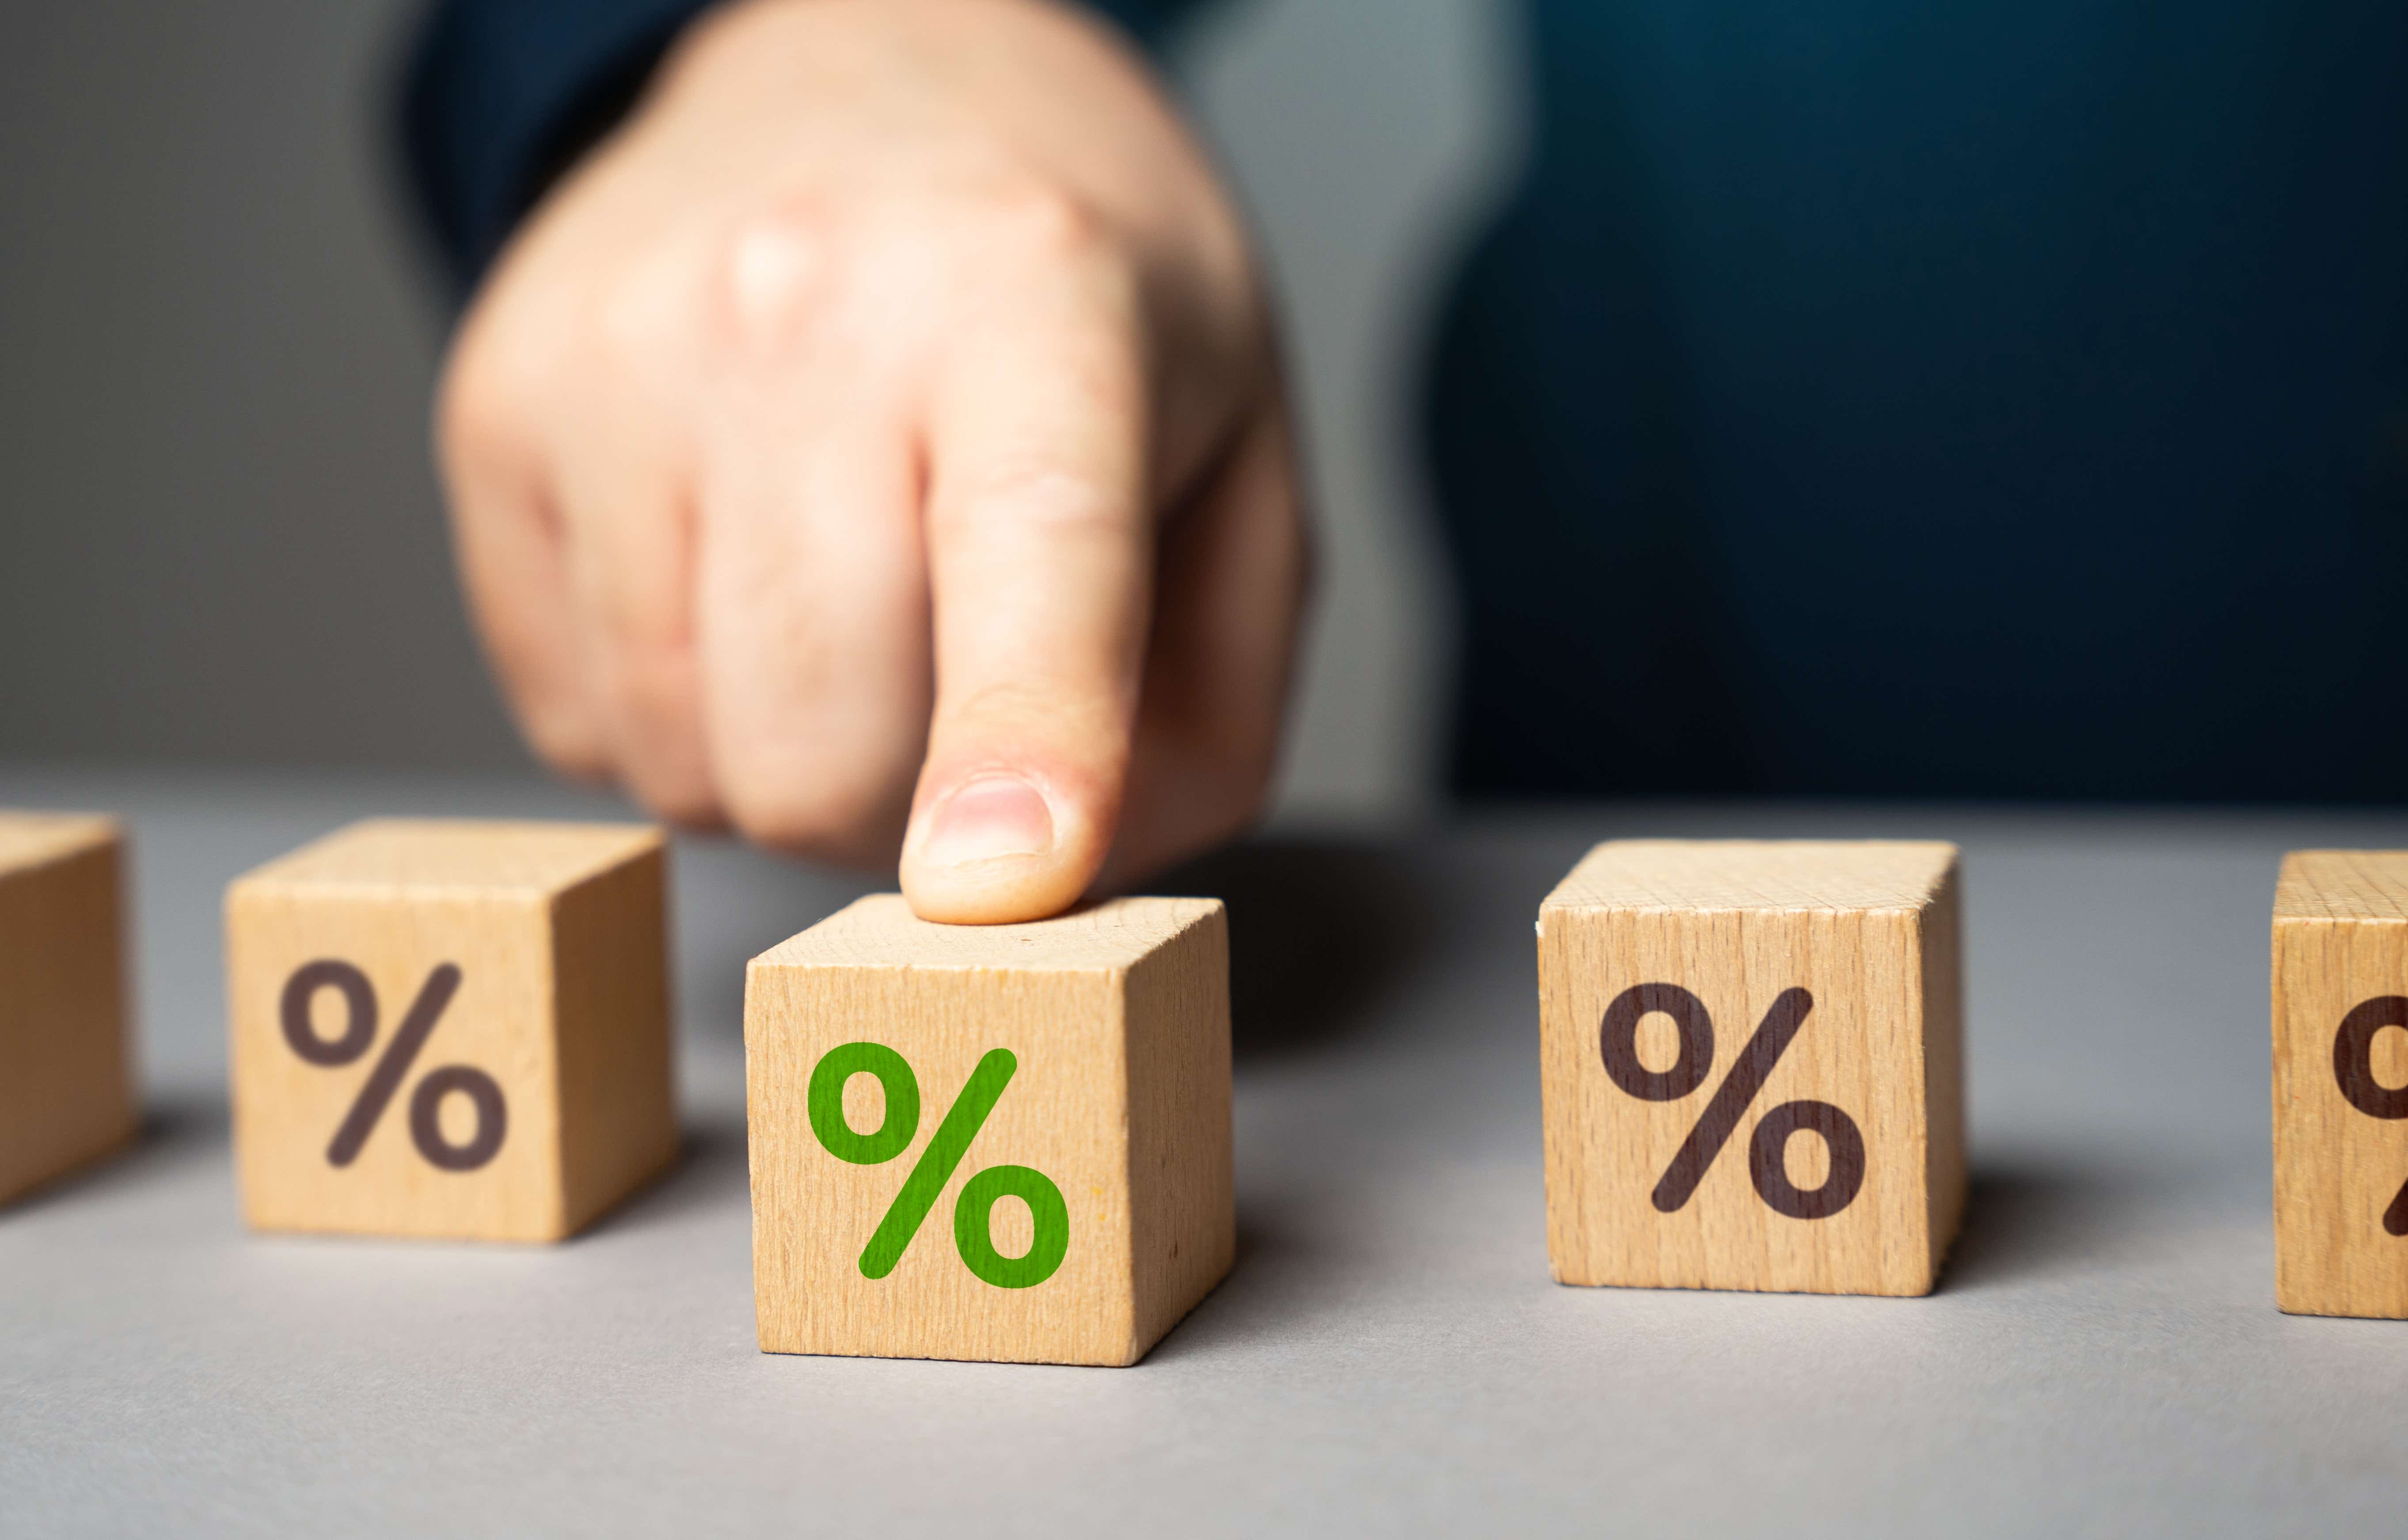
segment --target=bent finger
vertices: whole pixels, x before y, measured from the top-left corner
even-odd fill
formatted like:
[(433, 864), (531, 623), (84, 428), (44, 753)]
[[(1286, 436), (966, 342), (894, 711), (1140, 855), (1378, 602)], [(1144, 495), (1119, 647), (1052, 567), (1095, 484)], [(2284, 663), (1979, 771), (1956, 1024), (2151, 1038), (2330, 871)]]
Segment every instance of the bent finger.
[(1311, 580), (1311, 554), (1291, 425), (1283, 403), (1271, 392), (1193, 504), (1163, 530), (1154, 614), (1119, 835), (1099, 881), (1106, 887), (1131, 884), (1240, 832), (1260, 814), (1271, 789)]
[(895, 859), (930, 714), (928, 606), (917, 512), (919, 479), (899, 411), (799, 391), (781, 412), (778, 431), (727, 420), (703, 484), (699, 644), (709, 741), (724, 805), (747, 836), (776, 848), (867, 866)]
[(476, 362), (454, 357), (437, 402), (434, 439), (464, 596), (491, 664), (530, 749), (563, 773), (597, 780), (611, 770), (609, 746), (595, 698), (569, 580), (565, 526), (547, 479)]
[(561, 499), (572, 513), (566, 558), (571, 596), (589, 667), (589, 687), (616, 772), (630, 793), (658, 816), (693, 827), (718, 823), (719, 806), (705, 737), (695, 636), (695, 541), (691, 472), (664, 425), (677, 417), (654, 403), (623, 395), (609, 404), (596, 404), (573, 425), (576, 440), (555, 452)]

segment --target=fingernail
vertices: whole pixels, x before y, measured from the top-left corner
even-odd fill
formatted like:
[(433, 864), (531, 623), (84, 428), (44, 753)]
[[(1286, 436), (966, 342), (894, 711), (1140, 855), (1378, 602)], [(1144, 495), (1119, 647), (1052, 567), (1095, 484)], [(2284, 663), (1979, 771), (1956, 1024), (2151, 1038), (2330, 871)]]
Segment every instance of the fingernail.
[(1052, 849), (1054, 832), (1050, 809), (1041, 796), (1026, 783), (1010, 777), (991, 777), (973, 781), (954, 791), (939, 806), (921, 851), (922, 863), (932, 867), (958, 866), (1006, 857), (1043, 855)]

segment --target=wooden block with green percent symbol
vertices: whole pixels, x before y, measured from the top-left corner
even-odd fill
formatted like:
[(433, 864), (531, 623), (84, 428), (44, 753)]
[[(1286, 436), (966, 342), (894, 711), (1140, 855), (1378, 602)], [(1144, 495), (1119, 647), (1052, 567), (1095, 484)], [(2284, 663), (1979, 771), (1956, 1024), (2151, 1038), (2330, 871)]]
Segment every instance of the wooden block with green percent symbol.
[(136, 1121), (130, 1074), (121, 931), (122, 838), (112, 820), (93, 815), (0, 812), (0, 1202), (7, 1202), (87, 1163), (132, 1138)]
[(1541, 905), (1538, 929), (1549, 1248), (1555, 1277), (1567, 1284), (1909, 1295), (1930, 1291), (1962, 1209), (1965, 1187), (1961, 1074), (1957, 851), (1943, 842), (1622, 841), (1597, 846)]
[(2313, 850), (2291, 853), (2281, 870), (2272, 926), (2272, 1075), (2276, 1303), (2286, 1313), (2408, 1319), (2408, 852)]
[(240, 878), (228, 891), (226, 910), (236, 1144), (246, 1217), (255, 1229), (536, 1242), (561, 1239), (583, 1227), (668, 1163), (675, 1150), (665, 927), (666, 851), (652, 828), (543, 823), (381, 820), (356, 824)]
[(1234, 1252), (1226, 928), (1217, 900), (1118, 899), (1044, 923), (986, 927), (930, 925), (892, 895), (866, 899), (752, 961), (745, 1013), (758, 1334), (763, 1351), (1116, 1365), (1133, 1364), (1224, 1276)]

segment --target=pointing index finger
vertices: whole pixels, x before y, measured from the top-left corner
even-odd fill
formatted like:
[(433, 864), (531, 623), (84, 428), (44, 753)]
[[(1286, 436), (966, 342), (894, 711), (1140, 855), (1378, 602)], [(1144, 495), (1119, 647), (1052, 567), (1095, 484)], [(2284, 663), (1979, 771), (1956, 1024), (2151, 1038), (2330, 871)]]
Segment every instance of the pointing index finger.
[(1070, 906), (1093, 881), (1112, 841), (1126, 770), (1151, 602), (1153, 529), (1146, 496), (1148, 394), (1134, 303), (1125, 281), (1074, 262), (1060, 265), (1034, 296), (1017, 292), (955, 344), (929, 412), (928, 525), (938, 691), (930, 740), (901, 864), (902, 888), (922, 917), (960, 924), (1036, 919)]

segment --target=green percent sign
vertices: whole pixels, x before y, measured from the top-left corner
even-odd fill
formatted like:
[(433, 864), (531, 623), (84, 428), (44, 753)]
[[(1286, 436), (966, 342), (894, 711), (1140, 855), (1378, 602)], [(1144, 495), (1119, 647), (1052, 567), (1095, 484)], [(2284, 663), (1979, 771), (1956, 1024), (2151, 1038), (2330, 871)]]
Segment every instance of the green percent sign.
[[(1070, 1232), (1067, 1204), (1057, 1186), (1040, 1172), (1019, 1165), (998, 1165), (978, 1172), (966, 1183), (955, 1203), (953, 1228), (957, 1252), (973, 1275), (997, 1288), (1019, 1288), (1041, 1284), (1057, 1271), (1067, 1253)], [(916, 1075), (901, 1055), (882, 1043), (856, 1041), (832, 1049), (816, 1064), (808, 1087), (808, 1114), (814, 1134), (827, 1152), (853, 1164), (874, 1165), (893, 1160), (909, 1148), (919, 1129), (920, 1093)], [(994, 1049), (983, 1056), (918, 1159), (858, 1260), (864, 1276), (881, 1280), (892, 1273), (1016, 1072), (1017, 1058), (1009, 1050)], [(1009, 1195), (1025, 1201), (1033, 1217), (1034, 1239), (1028, 1252), (1018, 1258), (1003, 1257), (992, 1242), (992, 1210), (996, 1202)], [(884, 1094), (884, 1116), (879, 1128), (866, 1134), (853, 1130), (846, 1119), (842, 1095), (851, 1077), (864, 1072), (879, 1080)]]

